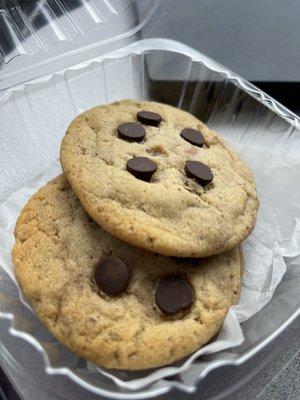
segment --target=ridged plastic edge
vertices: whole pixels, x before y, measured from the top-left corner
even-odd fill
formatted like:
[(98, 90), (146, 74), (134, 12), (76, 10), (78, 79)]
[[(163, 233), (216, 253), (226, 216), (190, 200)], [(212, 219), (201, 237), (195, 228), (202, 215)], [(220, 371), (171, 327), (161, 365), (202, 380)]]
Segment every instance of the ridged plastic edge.
[[(252, 357), (271, 342), (293, 322), (300, 314), (300, 305), (292, 315), (277, 329), (269, 336), (261, 342), (242, 355), (232, 360), (222, 360), (214, 361), (200, 373), (194, 383), (190, 384), (186, 384), (179, 381), (168, 381), (161, 379), (162, 387), (154, 388), (149, 387), (144, 390), (128, 393), (119, 393), (93, 386), (84, 381), (67, 368), (60, 368), (52, 367), (46, 351), (34, 337), (26, 332), (19, 330), (15, 328), (15, 317), (12, 313), (0, 312), (0, 319), (5, 319), (10, 321), (9, 333), (14, 336), (23, 339), (37, 349), (42, 356), (45, 364), (45, 371), (50, 375), (61, 375), (66, 376), (84, 388), (96, 394), (116, 399), (146, 399), (164, 394), (175, 388), (186, 393), (192, 393), (196, 391), (198, 381), (205, 378), (212, 370), (224, 366), (238, 366)], [(214, 71), (225, 75), (228, 80), (234, 83), (251, 95), (278, 115), (286, 120), (296, 129), (300, 129), (300, 118), (278, 102), (233, 72), (224, 67), (215, 61), (185, 45), (175, 41), (164, 39), (146, 39), (107, 54), (84, 62), (67, 69), (70, 70), (79, 70), (94, 62), (98, 63), (103, 61), (121, 57), (130, 54), (135, 54), (140, 55), (149, 50), (163, 50), (182, 54), (190, 57), (191, 61), (200, 62)], [(64, 75), (67, 70), (62, 70), (48, 76), (42, 77), (12, 88), (0, 101), (7, 101), (14, 92), (25, 90), (27, 86), (41, 82), (50, 81), (56, 75)]]

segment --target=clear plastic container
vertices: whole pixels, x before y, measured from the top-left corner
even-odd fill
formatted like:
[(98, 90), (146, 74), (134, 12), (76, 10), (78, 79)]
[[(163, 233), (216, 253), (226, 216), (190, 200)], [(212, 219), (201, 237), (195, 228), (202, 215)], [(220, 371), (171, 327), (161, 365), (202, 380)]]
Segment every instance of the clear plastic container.
[(121, 47), (146, 35), (158, 20), (168, 1), (152, 0), (40, 0), (35, 1), (25, 0), (19, 2), (12, 0), (0, 0), (0, 92), (12, 86), (79, 63)]
[[(16, 10), (30, 34), (27, 38), (16, 19), (11, 20), (15, 7), (1, 9), (0, 16), (12, 33), (18, 54), (1, 50), (3, 62), (0, 71), (0, 122), (2, 150), (0, 156), (2, 171), (0, 177), (0, 200), (4, 200), (13, 192), (45, 171), (57, 157), (61, 139), (70, 121), (80, 112), (101, 103), (107, 103), (124, 97), (146, 99), (168, 103), (189, 111), (203, 120), (212, 128), (221, 131), (225, 138), (246, 142), (256, 141), (257, 146), (286, 152), (298, 156), (300, 152), (300, 123), (297, 117), (275, 101), (233, 73), (207, 57), (177, 42), (161, 39), (133, 40), (141, 28), (150, 27), (160, 14), (162, 5), (157, 1), (107, 1), (99, 2), (82, 0), (76, 17), (64, 7), (62, 16), (52, 16), (56, 9), (52, 4), (66, 7), (62, 1), (41, 1), (42, 13), (49, 20), (45, 28), (36, 29), (24, 10)], [(239, 366), (269, 344), (299, 315), (300, 295), (300, 271), (298, 259), (287, 259), (288, 270), (269, 304), (242, 325), (246, 339), (241, 346), (198, 360), (186, 373), (167, 379), (162, 379), (142, 389), (130, 391), (86, 367), (86, 362), (79, 359), (54, 340), (38, 320), (20, 301), (18, 287), (0, 266), (0, 321), (1, 327), (0, 354), (1, 364), (24, 398), (32, 400), (44, 398), (47, 392), (47, 399), (96, 398), (98, 394), (114, 398), (147, 398), (168, 392), (173, 388), (188, 393), (195, 391), (197, 383), (205, 387), (208, 372), (226, 366)], [(230, 388), (219, 385), (220, 393), (202, 392), (205, 399), (220, 398)], [(123, 27), (129, 27), (119, 33), (117, 20), (126, 16)], [(86, 10), (94, 21), (90, 26), (83, 15)], [(252, 365), (253, 370), (246, 369), (244, 379), (256, 370)], [(73, 37), (70, 26), (79, 30)], [(67, 29), (61, 18), (66, 18), (69, 24)], [(39, 39), (48, 45), (40, 48)], [(109, 36), (112, 26), (117, 30)], [(0, 215), (0, 225), (6, 219)], [(47, 34), (40, 29), (50, 29)], [(43, 379), (43, 387), (37, 383)]]

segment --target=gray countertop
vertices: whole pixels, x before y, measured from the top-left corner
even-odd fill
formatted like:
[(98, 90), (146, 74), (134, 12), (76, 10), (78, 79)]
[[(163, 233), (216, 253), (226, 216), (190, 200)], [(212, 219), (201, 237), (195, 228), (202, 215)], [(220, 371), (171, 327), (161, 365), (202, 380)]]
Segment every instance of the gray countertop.
[(248, 80), (257, 81), (300, 81), (300, 26), (299, 22), (300, 8), (300, 0), (254, 0), (250, 1), (230, 0), (190, 0), (183, 5), (182, 0), (170, 0), (166, 12), (151, 33), (151, 36), (168, 38), (185, 43), (216, 60), (242, 76)]

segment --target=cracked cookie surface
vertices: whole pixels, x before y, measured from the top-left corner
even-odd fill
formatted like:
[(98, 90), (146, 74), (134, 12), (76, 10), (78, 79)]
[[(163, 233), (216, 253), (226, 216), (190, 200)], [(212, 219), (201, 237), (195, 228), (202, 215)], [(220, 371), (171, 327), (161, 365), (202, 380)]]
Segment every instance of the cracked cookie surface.
[[(30, 199), (20, 215), (15, 230), (16, 243), (13, 249), (13, 259), (16, 275), (21, 287), (40, 318), (54, 335), (58, 339), (79, 355), (105, 367), (134, 370), (156, 367), (171, 363), (191, 353), (211, 339), (219, 330), (230, 306), (238, 301), (241, 284), (242, 260), (238, 248), (223, 254), (200, 260), (196, 259), (179, 259), (159, 255), (126, 244), (106, 233), (87, 215), (63, 174), (44, 186)], [(194, 300), (190, 309), (182, 315), (165, 316), (155, 303), (155, 289), (158, 282), (168, 275), (177, 275), (184, 276), (192, 286), (194, 291)], [(129, 283), (125, 291), (116, 296), (109, 296), (100, 291), (95, 283), (94, 276), (95, 265), (102, 256), (114, 256), (125, 262), (130, 271)]]
[[(249, 235), (255, 225), (258, 203), (254, 182), (250, 171), (245, 165), (229, 148), (218, 135), (190, 114), (178, 109), (158, 103), (124, 100), (109, 105), (97, 107), (79, 115), (71, 124), (61, 144), (61, 162), (64, 173), (88, 213), (104, 229), (111, 234), (129, 243), (161, 254), (182, 257), (202, 257), (223, 252), (232, 249)], [(123, 124), (137, 122), (137, 113), (142, 110), (152, 111), (162, 116), (159, 126), (142, 125), (147, 133), (141, 142), (126, 141), (118, 136), (118, 127)], [(158, 166), (149, 183), (138, 179), (126, 169), (126, 162), (135, 157), (146, 157)], [(188, 160), (204, 162), (213, 172), (213, 181), (204, 187), (185, 173), (185, 165)], [(192, 128), (201, 132), (205, 139), (203, 147), (194, 146), (180, 136), (182, 129)]]

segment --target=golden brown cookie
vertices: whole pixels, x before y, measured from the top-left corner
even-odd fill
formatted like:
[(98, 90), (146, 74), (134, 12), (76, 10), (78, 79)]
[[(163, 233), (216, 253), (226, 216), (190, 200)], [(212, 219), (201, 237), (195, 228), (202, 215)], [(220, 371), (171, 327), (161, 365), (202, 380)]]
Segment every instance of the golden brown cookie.
[[(255, 224), (258, 205), (254, 181), (248, 168), (215, 132), (210, 131), (205, 125), (191, 115), (181, 110), (163, 104), (125, 100), (108, 105), (97, 107), (78, 116), (71, 124), (61, 145), (61, 163), (66, 176), (86, 211), (104, 230), (128, 243), (161, 254), (182, 257), (201, 257), (219, 253), (232, 249), (249, 235)], [(155, 112), (154, 116), (144, 111)]]
[(86, 213), (64, 177), (60, 176), (41, 188), (29, 201), (22, 211), (15, 229), (16, 242), (13, 251), (13, 260), (18, 281), (25, 294), (31, 302), (36, 312), (55, 337), (79, 355), (105, 367), (134, 370), (156, 367), (169, 364), (193, 352), (212, 338), (219, 330), (230, 306), (238, 301), (241, 284), (241, 256), (237, 248), (224, 254), (204, 259), (180, 259), (158, 255), (126, 244), (104, 232)]

